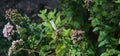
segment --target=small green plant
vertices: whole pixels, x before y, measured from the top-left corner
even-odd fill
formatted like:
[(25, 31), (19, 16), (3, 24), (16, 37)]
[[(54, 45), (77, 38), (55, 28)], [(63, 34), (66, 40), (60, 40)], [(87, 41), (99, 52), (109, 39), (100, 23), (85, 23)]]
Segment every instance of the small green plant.
[[(74, 49), (75, 45), (73, 44), (72, 45), (71, 37), (70, 33), (73, 31), (69, 26), (69, 29), (67, 25), (69, 25), (71, 21), (71, 17), (64, 17), (66, 16), (62, 13), (64, 12), (56, 12), (56, 10), (52, 11), (47, 13), (47, 10), (46, 9), (42, 11), (39, 11), (42, 13), (37, 16), (39, 16), (43, 19), (43, 23), (42, 23), (44, 27), (48, 29), (48, 30), (45, 31), (45, 36), (46, 38), (50, 38), (51, 40), (49, 43), (49, 45), (54, 47), (53, 53), (54, 51), (56, 55), (54, 56), (62, 56), (67, 55), (68, 52), (68, 54), (71, 53), (71, 55), (75, 56), (77, 54), (75, 52), (77, 51)], [(83, 33), (79, 33), (79, 35), (81, 34)], [(82, 37), (81, 35), (80, 39)], [(76, 34), (75, 32), (74, 34)], [(80, 41), (79, 39), (78, 41)], [(72, 42), (74, 43), (74, 41)]]
[[(67, 16), (63, 13), (65, 12), (58, 12), (55, 10), (48, 12), (47, 9), (40, 11), (40, 14), (37, 15), (40, 16), (42, 18), (43, 22), (41, 24), (39, 23), (31, 22), (31, 21), (27, 16), (23, 16), (19, 13), (13, 12), (9, 15), (11, 16), (13, 16), (8, 19), (9, 23), (5, 26), (9, 26), (10, 29), (9, 34), (11, 34), (7, 36), (5, 35), (4, 35), (9, 41), (10, 39), (12, 44), (8, 51), (8, 56), (12, 56), (12, 55), (16, 56), (19, 55), (23, 55), (23, 51), (24, 53), (24, 55), (29, 56), (29, 55), (36, 56), (36, 55), (43, 56), (51, 55), (54, 56), (62, 56), (66, 55), (65, 56), (70, 54), (74, 56), (77, 55), (75, 52), (77, 52), (76, 47), (79, 50), (77, 47), (79, 47), (78, 44), (80, 44), (81, 40), (82, 38), (83, 40), (83, 35), (84, 31), (78, 30), (74, 30), (71, 28), (70, 27), (72, 26), (69, 26), (71, 21), (71, 17), (65, 17)], [(7, 34), (5, 30), (4, 29), (4, 34)], [(79, 56), (80, 54), (80, 53), (78, 54)]]

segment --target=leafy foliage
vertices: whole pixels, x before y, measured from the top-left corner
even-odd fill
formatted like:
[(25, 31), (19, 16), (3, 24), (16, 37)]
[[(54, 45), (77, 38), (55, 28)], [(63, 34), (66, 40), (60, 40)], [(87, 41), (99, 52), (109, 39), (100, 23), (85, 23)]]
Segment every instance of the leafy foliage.
[[(95, 4), (89, 9), (91, 14), (90, 18), (88, 19), (91, 20), (91, 25), (94, 27), (93, 32), (95, 32), (98, 36), (98, 47), (96, 48), (101, 48), (103, 49), (99, 50), (101, 53), (101, 55), (99, 56), (107, 56), (118, 55), (120, 53), (117, 48), (119, 45), (119, 36), (116, 36), (120, 34), (119, 32), (116, 32), (119, 30), (119, 26), (118, 25), (120, 20), (118, 15), (120, 14), (116, 12), (119, 11), (119, 5), (116, 4), (119, 4), (115, 2), (117, 1), (112, 0), (114, 1), (110, 1), (104, 0), (105, 1), (101, 0), (95, 0), (94, 2)], [(106, 51), (101, 51), (104, 49)]]
[[(42, 20), (44, 22), (40, 23), (37, 23), (30, 20), (29, 17), (22, 15), (19, 13), (14, 12), (10, 13), (10, 17), (11, 16), (7, 21), (11, 23), (14, 27), (14, 29), (13, 27), (14, 32), (12, 32), (12, 40), (8, 41), (7, 39), (3, 38), (2, 34), (0, 32), (0, 41), (9, 42), (5, 44), (1, 43), (0, 48), (0, 53), (6, 53), (11, 44), (12, 45), (15, 40), (21, 39), (25, 42), (24, 43), (23, 45), (17, 45), (15, 49), (17, 50), (13, 52), (12, 51), (11, 56), (54, 56), (120, 56), (120, 18), (119, 14), (120, 10), (120, 1), (118, 0), (110, 0), (112, 1), (104, 0), (81, 0), (61, 0), (61, 11), (59, 11), (55, 9), (50, 11), (46, 9), (40, 11), (38, 15)], [(5, 24), (6, 20), (0, 22), (0, 23)], [(20, 29), (17, 28), (16, 25), (20, 26)], [(3, 46), (7, 46), (5, 50), (3, 47)], [(20, 33), (16, 31), (20, 30)], [(0, 31), (2, 32), (1, 28)]]

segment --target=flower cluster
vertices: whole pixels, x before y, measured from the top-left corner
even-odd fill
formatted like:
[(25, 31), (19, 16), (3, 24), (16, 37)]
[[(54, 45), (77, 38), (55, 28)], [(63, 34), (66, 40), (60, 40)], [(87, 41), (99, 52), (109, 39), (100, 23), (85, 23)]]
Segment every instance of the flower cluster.
[(59, 36), (61, 31), (60, 29), (59, 29), (55, 31), (55, 36)]
[(13, 30), (13, 25), (9, 24), (11, 23), (9, 21), (4, 27), (3, 32), (2, 32), (4, 37), (5, 37), (9, 40), (13, 39), (12, 38), (12, 33), (14, 32), (18, 32), (16, 33), (20, 34), (21, 27), (18, 25), (16, 25), (16, 30), (17, 31)]
[(16, 49), (17, 44), (22, 45), (24, 44), (24, 42), (21, 38), (20, 40), (13, 41), (11, 46), (8, 51), (8, 56), (9, 56), (13, 53), (14, 54), (16, 52), (17, 48)]
[(84, 0), (85, 5), (83, 5), (87, 8), (91, 7), (90, 6), (93, 2), (93, 0)]
[(12, 34), (11, 36), (13, 29), (13, 27), (10, 23), (9, 21), (4, 27), (3, 32), (2, 32), (4, 37), (8, 38), (8, 40), (12, 39)]
[(82, 36), (84, 32), (85, 31), (77, 30), (73, 30), (71, 33), (71, 40), (72, 40), (74, 44), (79, 43), (82, 38)]
[(19, 12), (15, 9), (9, 9), (7, 10), (5, 15), (6, 19), (10, 19), (11, 17), (11, 13), (15, 13)]

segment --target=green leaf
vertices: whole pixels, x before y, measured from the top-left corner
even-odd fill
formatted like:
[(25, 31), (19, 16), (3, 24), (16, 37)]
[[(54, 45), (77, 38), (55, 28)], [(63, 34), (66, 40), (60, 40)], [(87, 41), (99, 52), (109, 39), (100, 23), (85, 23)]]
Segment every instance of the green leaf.
[(95, 18), (93, 17), (89, 17), (88, 21), (89, 20), (93, 20)]
[(105, 41), (101, 41), (98, 46), (99, 47), (101, 47), (106, 44), (109, 43), (107, 40), (103, 40)]
[(109, 54), (105, 53), (103, 53), (99, 56), (109, 56)]
[(47, 22), (44, 22), (42, 23), (44, 27), (45, 26), (49, 28), (52, 28), (51, 24)]
[(40, 51), (39, 54), (39, 56), (45, 56), (45, 53), (42, 51)]
[(111, 48), (113, 49), (106, 49), (106, 51), (99, 56), (109, 56), (116, 55), (120, 53), (118, 50)]
[(47, 16), (49, 20), (56, 18), (55, 17), (56, 10), (49, 12)]
[(58, 26), (62, 25), (60, 24), (61, 22), (60, 16), (58, 16), (55, 22), (56, 25)]
[(71, 29), (64, 29), (63, 27), (62, 35), (65, 36), (70, 36)]
[(46, 14), (47, 13), (47, 9), (39, 11), (42, 13), (40, 14)]
[(47, 20), (46, 13), (47, 13), (47, 9), (43, 10), (41, 10), (40, 13), (42, 13), (37, 15), (42, 18), (44, 22), (45, 21)]
[(95, 27), (93, 30), (93, 32), (95, 32), (101, 29), (99, 28), (101, 27)]
[(114, 31), (114, 30), (111, 26), (105, 25), (104, 30), (109, 31)]
[(51, 36), (55, 41), (56, 37), (56, 36), (53, 32)]
[(119, 45), (120, 43), (120, 37), (119, 39)]
[(57, 29), (56, 25), (53, 20), (50, 21), (52, 27), (53, 27), (54, 30), (58, 30)]
[(45, 14), (39, 14), (37, 15), (43, 19), (43, 21), (47, 21), (47, 16), (46, 18)]
[(98, 42), (103, 40), (106, 36), (107, 35), (105, 31), (100, 31), (98, 39)]
[(116, 0), (118, 1), (115, 1), (115, 3), (120, 3), (120, 0)]
[(76, 50), (71, 50), (71, 56), (75, 56), (76, 54)]
[(63, 56), (65, 53), (65, 45), (61, 44), (58, 44), (56, 50), (56, 56)]
[(109, 14), (105, 11), (103, 11), (102, 14), (103, 16), (107, 16)]
[(100, 19), (99, 21), (96, 17), (96, 19), (93, 19), (92, 22), (92, 26), (94, 27), (101, 24)]

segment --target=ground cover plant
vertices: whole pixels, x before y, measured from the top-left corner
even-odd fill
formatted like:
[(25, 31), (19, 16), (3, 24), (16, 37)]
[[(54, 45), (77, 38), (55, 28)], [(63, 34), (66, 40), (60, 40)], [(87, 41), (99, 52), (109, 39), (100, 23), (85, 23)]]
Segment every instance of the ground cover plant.
[(35, 19), (31, 19), (31, 17), (26, 14), (22, 13), (20, 10), (12, 8), (7, 9), (5, 12), (4, 16), (2, 15), (0, 19), (0, 56), (120, 56), (120, 15), (119, 17), (120, 11), (120, 1), (118, 0), (110, 0), (112, 1), (106, 0), (60, 0), (59, 2), (60, 6), (59, 4), (60, 7), (55, 9), (47, 9), (50, 7), (44, 8), (38, 12), (36, 16), (40, 18)]

